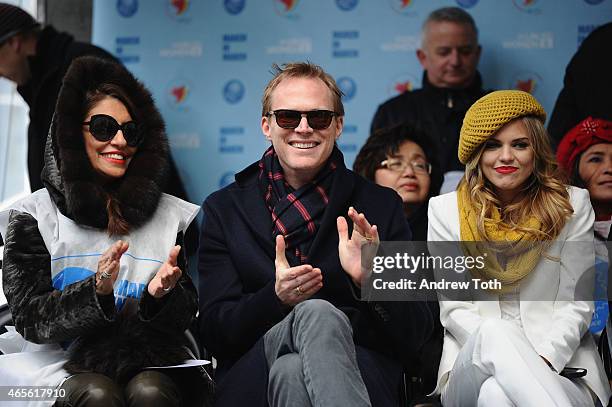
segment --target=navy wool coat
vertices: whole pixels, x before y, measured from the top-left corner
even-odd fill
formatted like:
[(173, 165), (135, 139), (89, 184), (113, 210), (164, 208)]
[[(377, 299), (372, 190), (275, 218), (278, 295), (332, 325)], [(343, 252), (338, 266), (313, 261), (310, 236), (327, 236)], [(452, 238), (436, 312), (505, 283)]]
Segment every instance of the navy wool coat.
[[(259, 169), (256, 162), (236, 175), (236, 182), (210, 195), (203, 204), (204, 218), (199, 253), (200, 309), (200, 334), (203, 344), (218, 360), (217, 379), (221, 405), (266, 405), (266, 392), (268, 368), (261, 339), (267, 330), (282, 320), (290, 310), (282, 305), (275, 294), (275, 240), (271, 216), (258, 186)], [(345, 216), (349, 222), (349, 232), (353, 227), (346, 213), (350, 205), (365, 214), (370, 223), (377, 225), (381, 240), (410, 240), (411, 236), (404, 214), (400, 198), (395, 191), (375, 185), (343, 167), (338, 167), (331, 187), (329, 203), (308, 255), (308, 264), (321, 269), (323, 277), (323, 288), (312, 297), (327, 300), (347, 315), (353, 328), (355, 344), (385, 358), (403, 363), (418, 351), (433, 329), (433, 317), (425, 304), (416, 302), (394, 302), (376, 303), (360, 301), (349, 277), (341, 267), (338, 254), (338, 236), (336, 222), (338, 216)], [(224, 375), (232, 368), (231, 383), (224, 383)]]

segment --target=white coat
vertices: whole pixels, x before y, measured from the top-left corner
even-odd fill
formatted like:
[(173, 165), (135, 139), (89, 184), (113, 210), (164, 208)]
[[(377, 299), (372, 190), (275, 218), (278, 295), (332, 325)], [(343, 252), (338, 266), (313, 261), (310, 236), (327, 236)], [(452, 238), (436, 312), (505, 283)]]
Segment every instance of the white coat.
[[(588, 329), (594, 309), (593, 301), (567, 301), (589, 265), (594, 264), (594, 245), (582, 244), (582, 250), (578, 257), (573, 249), (564, 248), (565, 242), (593, 242), (594, 215), (587, 190), (569, 187), (570, 199), (574, 212), (555, 241), (547, 251), (548, 256), (541, 259), (534, 269), (520, 284), (520, 318), (526, 336), (537, 353), (547, 359), (558, 373), (566, 366), (587, 368), (587, 375), (582, 379), (601, 401), (603, 405), (607, 405), (611, 392), (595, 343)], [(460, 350), (470, 336), (486, 318), (501, 318), (500, 302), (492, 292), (481, 293), (470, 301), (440, 301), (440, 318), (445, 330), (443, 350), (435, 393), (440, 393), (448, 379), (449, 374)], [(430, 199), (428, 214), (428, 241), (460, 241), (459, 214), (456, 191)]]

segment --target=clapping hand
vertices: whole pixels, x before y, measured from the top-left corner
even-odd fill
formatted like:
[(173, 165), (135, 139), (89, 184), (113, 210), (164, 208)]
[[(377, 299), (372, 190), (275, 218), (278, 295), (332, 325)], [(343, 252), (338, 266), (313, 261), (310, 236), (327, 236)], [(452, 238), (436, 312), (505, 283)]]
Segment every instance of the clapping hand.
[(181, 245), (175, 245), (170, 251), (170, 253), (167, 259), (162, 265), (154, 277), (149, 283), (147, 288), (150, 295), (158, 299), (169, 293), (174, 288), (182, 274), (181, 270), (177, 265), (177, 259), (181, 249)]
[(108, 295), (112, 293), (114, 284), (118, 276), (120, 265), (120, 258), (128, 249), (130, 243), (120, 240), (118, 240), (105, 251), (101, 256), (99, 260), (96, 275), (96, 293), (100, 295)]
[(286, 258), (285, 251), (286, 247), (284, 238), (281, 234), (276, 237), (276, 249), (275, 266), (276, 272), (275, 291), (277, 296), (284, 305), (293, 306), (309, 298), (319, 290), (323, 286), (322, 279), (322, 274), (320, 268), (314, 268), (308, 264), (291, 267)]
[(368, 245), (369, 248), (375, 249), (371, 252), (375, 253), (379, 243), (380, 244), (377, 226), (370, 224), (363, 213), (359, 213), (351, 206), (348, 211), (348, 215), (353, 222), (353, 229), (350, 240), (348, 234), (348, 225), (346, 219), (341, 216), (337, 218), (337, 225), (339, 240), (339, 256), (342, 267), (356, 285), (360, 287), (365, 275), (366, 275), (362, 266), (361, 252), (364, 245)]

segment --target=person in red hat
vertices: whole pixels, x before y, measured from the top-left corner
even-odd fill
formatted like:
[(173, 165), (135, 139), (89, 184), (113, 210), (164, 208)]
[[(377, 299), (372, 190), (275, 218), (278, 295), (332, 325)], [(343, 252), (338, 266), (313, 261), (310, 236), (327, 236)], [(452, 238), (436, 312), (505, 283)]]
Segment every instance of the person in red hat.
[[(588, 189), (596, 217), (596, 229), (604, 238), (609, 235), (612, 216), (612, 121), (589, 117), (579, 123), (566, 134), (559, 145), (557, 152), (557, 158), (560, 165), (570, 177), (573, 185)], [(607, 226), (598, 230), (597, 223), (604, 222)]]
[[(612, 271), (610, 267), (611, 249), (610, 241), (612, 240), (611, 228), (612, 220), (612, 121), (595, 118), (589, 116), (566, 133), (559, 145), (557, 152), (557, 158), (560, 165), (567, 172), (573, 185), (587, 189), (596, 215), (594, 224), (596, 265), (596, 272), (603, 276), (608, 275), (608, 287), (610, 283), (610, 275)], [(598, 347), (603, 360), (606, 373), (612, 385), (612, 338), (610, 334), (612, 330), (612, 322), (607, 314), (612, 307), (612, 302), (608, 301), (607, 311), (605, 298), (598, 300), (603, 307), (597, 306), (592, 321), (602, 321), (600, 324), (593, 322), (590, 329), (599, 331), (603, 330), (603, 321), (607, 321), (605, 328), (601, 333)]]

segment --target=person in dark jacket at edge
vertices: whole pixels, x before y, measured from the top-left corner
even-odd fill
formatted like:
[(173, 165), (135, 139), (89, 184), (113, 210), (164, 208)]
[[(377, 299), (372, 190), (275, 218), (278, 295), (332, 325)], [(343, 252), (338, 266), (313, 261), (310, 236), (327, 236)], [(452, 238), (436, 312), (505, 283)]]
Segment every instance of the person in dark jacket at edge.
[(478, 30), (472, 17), (463, 9), (456, 7), (447, 7), (433, 11), (424, 22), (422, 30), (422, 46), (416, 53), (418, 59), (424, 70), (421, 89), (405, 92), (387, 101), (378, 107), (372, 122), (370, 134), (381, 128), (390, 127), (408, 122), (415, 123), (421, 127), (429, 129), (438, 155), (438, 159), (443, 173), (451, 171), (462, 171), (464, 167), (458, 160), (455, 153), (458, 147), (459, 133), (465, 113), (472, 104), (487, 92), (482, 87), (482, 80), (477, 68), (481, 52), (481, 48), (478, 42)]
[(562, 138), (576, 125), (589, 116), (605, 120), (612, 121), (612, 105), (609, 98), (612, 93), (612, 54), (610, 50), (612, 42), (612, 21), (595, 29), (583, 42), (567, 66), (564, 78), (564, 85), (558, 96), (548, 124), (548, 129), (553, 147), (556, 149)]
[[(31, 192), (43, 187), (41, 173), (44, 163), (45, 145), (57, 98), (65, 73), (73, 60), (80, 56), (89, 55), (116, 62), (120, 61), (103, 49), (92, 44), (76, 41), (70, 34), (58, 31), (52, 26), (43, 27), (30, 15), (20, 8), (10, 4), (0, 2), (0, 76), (17, 84), (17, 90), (29, 107), (29, 114), (27, 164)], [(163, 192), (188, 201), (188, 197), (174, 161), (171, 156), (169, 181)], [(186, 233), (185, 239), (189, 246), (189, 255), (196, 252), (198, 244), (198, 224), (194, 221)]]
[(4, 355), (0, 356), (0, 385), (49, 386), (60, 396), (56, 406), (197, 406), (212, 396), (212, 383), (201, 367), (150, 369), (181, 364), (195, 356), (186, 345), (185, 329), (195, 320), (198, 302), (196, 288), (187, 273), (183, 236), (186, 228), (200, 210), (197, 206), (161, 192), (168, 175), (169, 148), (163, 120), (148, 90), (121, 64), (85, 55), (74, 60), (64, 79), (49, 136), (43, 173), (44, 187), (0, 213), (0, 232), (5, 238), (2, 283), (15, 326), (15, 333), (0, 341)]
[(299, 62), (274, 67), (275, 74), (263, 92), (261, 130), (271, 144), (259, 160), (237, 174), (234, 183), (210, 195), (203, 204), (204, 216), (199, 254), (200, 324), (203, 344), (217, 360), (217, 406), (398, 406), (404, 363), (418, 351), (432, 331), (433, 317), (424, 302), (383, 302), (361, 300), (360, 291), (365, 274), (361, 267), (361, 247), (376, 247), (379, 241), (404, 241), (412, 239), (401, 200), (395, 191), (372, 184), (346, 168), (343, 155), (335, 144), (343, 129), (344, 113), (340, 91), (334, 79), (316, 64)]

